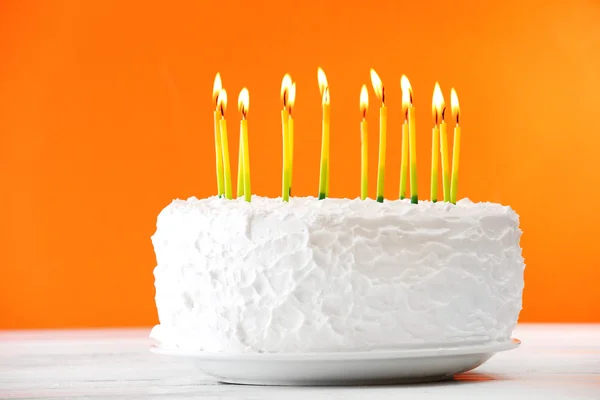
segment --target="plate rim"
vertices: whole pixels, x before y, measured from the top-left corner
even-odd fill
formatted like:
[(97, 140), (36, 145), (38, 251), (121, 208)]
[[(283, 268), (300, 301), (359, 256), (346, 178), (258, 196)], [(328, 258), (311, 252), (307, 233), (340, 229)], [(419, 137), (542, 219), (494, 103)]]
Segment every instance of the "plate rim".
[(472, 345), (458, 345), (386, 350), (379, 350), (348, 352), (274, 353), (222, 353), (163, 348), (158, 344), (154, 344), (150, 347), (150, 351), (155, 354), (173, 356), (197, 358), (206, 361), (253, 361), (316, 361), (320, 360), (327, 361), (376, 360), (430, 357), (493, 353), (515, 349), (520, 346), (521, 341), (515, 337), (504, 341)]

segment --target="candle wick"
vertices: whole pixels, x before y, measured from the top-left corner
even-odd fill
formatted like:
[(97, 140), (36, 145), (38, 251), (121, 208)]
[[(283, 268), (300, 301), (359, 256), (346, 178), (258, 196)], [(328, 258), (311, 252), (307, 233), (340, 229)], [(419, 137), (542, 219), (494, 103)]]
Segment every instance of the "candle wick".
[(386, 87), (382, 86), (382, 103), (385, 103), (385, 88)]
[(323, 90), (323, 95), (322, 100), (323, 104), (328, 104), (330, 102), (329, 95), (329, 91), (328, 87), (325, 87), (324, 92)]
[(409, 90), (410, 102), (411, 107), (413, 103), (413, 95), (412, 90)]

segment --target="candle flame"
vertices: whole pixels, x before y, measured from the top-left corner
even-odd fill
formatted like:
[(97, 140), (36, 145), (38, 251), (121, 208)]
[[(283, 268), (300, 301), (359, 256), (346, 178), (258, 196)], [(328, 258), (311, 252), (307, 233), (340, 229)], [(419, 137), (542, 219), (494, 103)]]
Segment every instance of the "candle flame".
[(435, 124), (441, 123), (444, 119), (445, 109), (445, 104), (444, 97), (438, 82), (435, 83), (433, 96), (432, 101), (432, 112), (434, 123)]
[(286, 73), (283, 78), (280, 93), (283, 104), (283, 109), (287, 108), (287, 106), (289, 95), (290, 88), (292, 84), (292, 80), (289, 74)]
[(364, 118), (366, 118), (366, 114), (368, 109), (368, 92), (366, 84), (363, 84), (361, 89), (360, 96), (360, 110), (363, 117)]
[(222, 116), (224, 116), (226, 110), (227, 104), (227, 94), (225, 89), (222, 89), (219, 93), (217, 100), (217, 109), (220, 110)]
[(379, 76), (374, 69), (371, 68), (370, 71), (371, 82), (375, 93), (378, 99), (382, 101), (383, 104), (385, 101), (385, 93), (384, 88), (382, 84), (382, 82)]
[(413, 100), (412, 88), (410, 82), (406, 76), (407, 75), (402, 75), (401, 79), (402, 101), (404, 107), (412, 106)]
[(238, 98), (238, 109), (242, 115), (242, 119), (246, 119), (249, 107), (249, 93), (248, 89), (244, 87), (240, 92)]
[(452, 88), (451, 91), (451, 108), (453, 117), (455, 120), (457, 125), (459, 124), (460, 110), (457, 94), (454, 88)]
[(296, 94), (296, 84), (294, 81), (290, 87), (289, 91), (288, 102), (288, 109), (289, 115), (292, 115), (292, 111), (294, 106)]
[(213, 95), (212, 93), (213, 98), (213, 102), (217, 107), (218, 105), (217, 100), (220, 92), (222, 89), (222, 84), (221, 80), (220, 73), (217, 73), (214, 80), (213, 89)]
[(318, 67), (317, 75), (318, 79), (318, 83), (321, 97), (322, 96), (324, 96), (325, 89), (329, 88), (328, 87), (328, 83), (327, 78), (322, 68)]

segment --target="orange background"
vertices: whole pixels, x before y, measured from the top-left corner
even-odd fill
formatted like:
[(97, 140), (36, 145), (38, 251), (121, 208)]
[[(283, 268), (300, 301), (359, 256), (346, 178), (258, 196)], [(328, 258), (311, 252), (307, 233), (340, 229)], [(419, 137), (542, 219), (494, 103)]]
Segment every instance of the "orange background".
[[(420, 198), (428, 198), (431, 136), (431, 98), (435, 80), (439, 81), (448, 102), (451, 85), (457, 89), (462, 107), (461, 197), (509, 204), (521, 215), (524, 255), (527, 265), (522, 321), (599, 321), (600, 248), (597, 233), (600, 222), (598, 209), (599, 185), (600, 2), (594, 0), (477, 2), (471, 1), (380, 1), (376, 2), (194, 1), (169, 2), (123, 1), (0, 1), (0, 148), (2, 228), (0, 232), (0, 328), (36, 328), (150, 325), (156, 323), (152, 269), (156, 264), (150, 240), (159, 211), (174, 198), (207, 197), (216, 192), (212, 122), (212, 86), (215, 73), (220, 71), (229, 94), (230, 147), (233, 171), (237, 171), (238, 115), (235, 104), (240, 88), (248, 86), (251, 98), (249, 120), (253, 192), (262, 195), (280, 195), (280, 83), (286, 71), (297, 81), (295, 195), (317, 195), (320, 142), (320, 101), (315, 72), (320, 65), (328, 75), (332, 102), (331, 196), (358, 197), (360, 160), (359, 87), (369, 81), (369, 68), (375, 68), (386, 86), (389, 111), (386, 197), (398, 196), (401, 107), (400, 74), (409, 76), (415, 93), (418, 122)], [(375, 190), (377, 109), (370, 84), (371, 196)]]

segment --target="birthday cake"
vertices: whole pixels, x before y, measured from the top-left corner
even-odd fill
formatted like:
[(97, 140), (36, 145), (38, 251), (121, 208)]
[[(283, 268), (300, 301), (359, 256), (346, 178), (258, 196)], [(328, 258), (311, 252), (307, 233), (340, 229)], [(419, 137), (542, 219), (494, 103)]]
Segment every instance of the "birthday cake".
[[(150, 334), (164, 350), (238, 354), (271, 353), (290, 354), (415, 349), (495, 344), (509, 341), (521, 309), (525, 267), (520, 245), (519, 216), (508, 206), (457, 199), (459, 155), (461, 133), (458, 98), (453, 88), (451, 92), (451, 110), (455, 121), (451, 180), (443, 95), (436, 82), (432, 104), (434, 119), (430, 201), (419, 200), (416, 164), (416, 130), (412, 91), (408, 78), (401, 76), (403, 106), (402, 157), (399, 200), (384, 199), (385, 142), (387, 112), (383, 82), (372, 68), (371, 79), (376, 96), (381, 103), (379, 160), (376, 201), (368, 198), (367, 106), (368, 96), (366, 85), (361, 89), (361, 197), (356, 199), (329, 198), (329, 89), (324, 71), (319, 68), (317, 76), (323, 104), (321, 163), (318, 197), (290, 197), (293, 167), (293, 109), (296, 85), (286, 73), (282, 82), (282, 196), (276, 199), (251, 195), (247, 115), (250, 95), (245, 87), (240, 93), (237, 104), (241, 115), (238, 167), (237, 199), (233, 198), (225, 111), (228, 98), (217, 73), (213, 87), (217, 197), (173, 201), (158, 215), (157, 228), (152, 240), (158, 264), (154, 271), (159, 323)], [(438, 159), (441, 154), (444, 201), (437, 201)], [(405, 198), (410, 160), (410, 200)]]
[(464, 198), (456, 203), (422, 201), (414, 205), (408, 200), (385, 201), (338, 199), (290, 198), (289, 202), (256, 196), (250, 201), (215, 198), (175, 200), (159, 213), (156, 231), (152, 238), (158, 264), (154, 271), (159, 322), (150, 335), (165, 349), (229, 353), (278, 353), (347, 352), (495, 343), (509, 340), (521, 309), (525, 267), (520, 245), (519, 216), (508, 206), (492, 203), (474, 203)]

